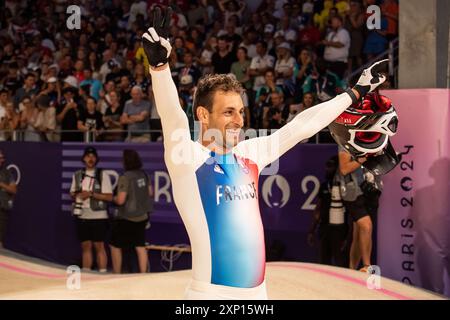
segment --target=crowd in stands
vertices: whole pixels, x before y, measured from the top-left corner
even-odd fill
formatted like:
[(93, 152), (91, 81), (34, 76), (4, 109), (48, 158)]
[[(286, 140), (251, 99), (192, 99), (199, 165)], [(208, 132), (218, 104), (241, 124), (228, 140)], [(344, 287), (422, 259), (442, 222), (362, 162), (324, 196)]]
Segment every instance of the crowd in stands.
[[(170, 63), (173, 78), (179, 90), (180, 102), (193, 126), (192, 102), (196, 83), (202, 75), (210, 73), (232, 73), (244, 86), (245, 128), (264, 129), (280, 128), (298, 113), (343, 91), (346, 85), (345, 76), (386, 49), (389, 41), (395, 38), (398, 32), (398, 2), (394, 0), (263, 0), (255, 8), (254, 1), (220, 0), (76, 1), (22, 0), (18, 1), (5, 1), (5, 7), (0, 13), (0, 141), (20, 139), (27, 141), (123, 141), (146, 142), (161, 139), (161, 126), (152, 95), (152, 84), (148, 72), (148, 62), (141, 44), (141, 36), (151, 24), (150, 12), (154, 5), (171, 6), (173, 10), (170, 39), (173, 47)], [(381, 29), (369, 30), (366, 25), (367, 18), (366, 7), (376, 4), (381, 7)], [(65, 12), (70, 4), (79, 6), (81, 14), (79, 29), (69, 29), (67, 24), (70, 13)]]

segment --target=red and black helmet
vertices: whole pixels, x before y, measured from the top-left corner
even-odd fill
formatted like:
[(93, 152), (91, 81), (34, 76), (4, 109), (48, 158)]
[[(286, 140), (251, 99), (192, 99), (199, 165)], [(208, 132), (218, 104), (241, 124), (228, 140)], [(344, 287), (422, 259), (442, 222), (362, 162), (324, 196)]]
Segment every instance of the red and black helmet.
[(384, 174), (393, 169), (399, 160), (389, 140), (390, 137), (396, 134), (398, 123), (398, 117), (390, 99), (375, 92), (371, 92), (365, 96), (360, 102), (351, 106), (342, 113), (329, 127), (331, 134), (337, 143), (339, 145), (348, 151), (355, 159), (364, 156), (368, 156), (368, 160), (363, 165), (377, 175)]

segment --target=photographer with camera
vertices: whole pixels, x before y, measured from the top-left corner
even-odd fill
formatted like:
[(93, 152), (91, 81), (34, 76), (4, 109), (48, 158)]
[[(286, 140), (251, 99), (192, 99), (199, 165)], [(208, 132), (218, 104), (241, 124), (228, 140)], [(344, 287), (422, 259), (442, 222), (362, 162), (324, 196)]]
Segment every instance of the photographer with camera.
[(347, 211), (353, 219), (353, 236), (350, 252), (350, 269), (357, 269), (362, 258), (363, 267), (359, 270), (365, 272), (371, 264), (373, 222), (376, 216), (378, 209), (378, 204), (382, 189), (382, 183), (379, 176), (374, 175), (366, 169), (360, 166), (367, 160), (367, 157), (358, 158), (355, 162), (350, 154), (343, 148), (339, 146), (339, 170), (341, 183), (341, 190), (342, 198)]
[(76, 218), (78, 237), (81, 243), (82, 253), (82, 268), (86, 270), (91, 270), (93, 262), (92, 251), (95, 247), (97, 266), (100, 272), (106, 272), (107, 264), (107, 256), (105, 251), (104, 242), (106, 238), (109, 226), (107, 211), (107, 202), (112, 202), (112, 188), (109, 176), (104, 172), (96, 167), (99, 161), (96, 149), (93, 147), (86, 147), (83, 154), (82, 159), (86, 167), (75, 172), (72, 178), (72, 183), (70, 193), (75, 202), (73, 206), (73, 214)]

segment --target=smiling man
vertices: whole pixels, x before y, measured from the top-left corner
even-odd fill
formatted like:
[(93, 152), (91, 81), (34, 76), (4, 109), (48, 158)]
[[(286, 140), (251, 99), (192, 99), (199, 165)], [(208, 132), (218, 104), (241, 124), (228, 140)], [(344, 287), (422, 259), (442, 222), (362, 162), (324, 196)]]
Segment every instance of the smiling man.
[(174, 199), (189, 235), (192, 251), (192, 279), (186, 291), (186, 299), (267, 299), (265, 283), (265, 251), (264, 236), (258, 201), (258, 178), (263, 168), (274, 161), (299, 142), (315, 134), (331, 122), (362, 95), (374, 89), (386, 79), (377, 72), (382, 63), (365, 70), (355, 87), (327, 102), (310, 108), (299, 114), (289, 123), (272, 135), (239, 142), (243, 119), (242, 86), (232, 77), (223, 74), (207, 75), (199, 81), (193, 103), (195, 117), (200, 122), (202, 130), (198, 141), (192, 141), (187, 118), (180, 105), (177, 91), (167, 63), (171, 48), (168, 38), (171, 13), (170, 7), (162, 20), (160, 8), (155, 8), (153, 26), (143, 36), (143, 46), (149, 61), (156, 106), (161, 119), (164, 138), (165, 160), (172, 182)]

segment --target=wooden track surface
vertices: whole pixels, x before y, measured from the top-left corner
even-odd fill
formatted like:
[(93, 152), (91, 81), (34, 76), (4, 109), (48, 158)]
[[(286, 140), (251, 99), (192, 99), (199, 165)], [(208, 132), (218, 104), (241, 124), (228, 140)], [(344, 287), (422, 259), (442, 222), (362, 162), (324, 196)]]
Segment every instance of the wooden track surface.
[[(67, 275), (65, 267), (55, 265), (36, 259), (29, 258), (5, 251), (0, 251), (0, 299), (176, 299), (183, 299), (184, 290), (190, 279), (191, 271), (189, 270), (160, 273), (122, 275), (104, 274), (93, 272), (82, 273), (81, 280), (81, 288), (77, 290), (69, 290), (66, 286)], [(266, 275), (266, 281), (269, 299), (440, 299), (444, 297), (385, 278), (381, 279), (381, 290), (371, 290), (367, 288), (366, 283), (368, 275), (357, 271), (321, 265), (293, 262), (273, 262), (267, 264)]]

